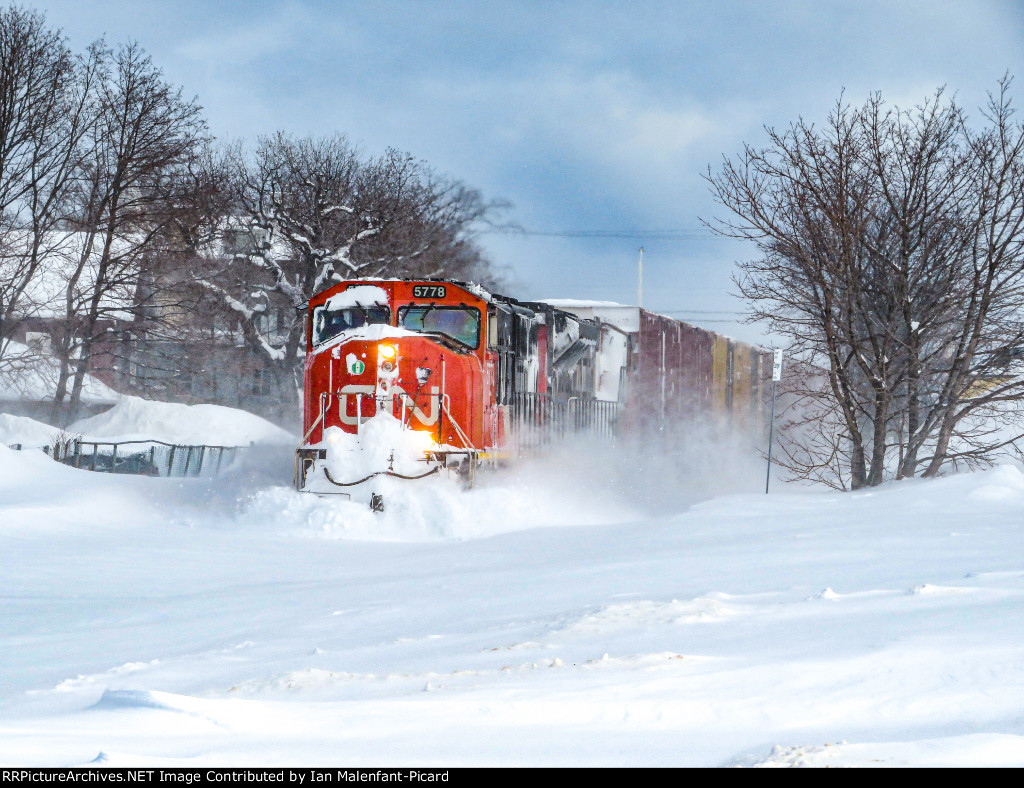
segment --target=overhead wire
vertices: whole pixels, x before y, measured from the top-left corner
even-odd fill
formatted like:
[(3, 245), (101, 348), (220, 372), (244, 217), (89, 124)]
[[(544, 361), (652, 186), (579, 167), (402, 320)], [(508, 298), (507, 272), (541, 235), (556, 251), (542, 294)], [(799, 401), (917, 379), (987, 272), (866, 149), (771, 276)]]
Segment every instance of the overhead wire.
[[(506, 227), (481, 230), (483, 234), (498, 234), (512, 236), (574, 238), (656, 240), (669, 240), (690, 241), (722, 239), (719, 234), (689, 230), (533, 230), (520, 227)], [(744, 315), (743, 311), (733, 310), (672, 309), (658, 311), (662, 314), (706, 315)], [(701, 318), (702, 322), (733, 323), (738, 321), (724, 318)], [(703, 287), (690, 288), (696, 290), (713, 290), (717, 288)]]
[(540, 237), (632, 239), (641, 240), (681, 240), (685, 241), (718, 239), (723, 237), (712, 233), (702, 233), (690, 230), (533, 230), (522, 228), (492, 228), (478, 231), (482, 234), (500, 234), (510, 236), (535, 236)]

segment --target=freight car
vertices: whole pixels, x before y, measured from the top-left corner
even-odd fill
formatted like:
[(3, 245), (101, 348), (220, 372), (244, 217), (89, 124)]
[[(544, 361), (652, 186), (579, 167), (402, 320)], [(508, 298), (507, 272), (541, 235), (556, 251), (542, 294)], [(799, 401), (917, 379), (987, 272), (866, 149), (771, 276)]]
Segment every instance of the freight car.
[(493, 294), (476, 285), (446, 280), (364, 280), (342, 282), (314, 296), (307, 305), (307, 352), (304, 374), (304, 438), (296, 453), (295, 485), (304, 491), (359, 493), (376, 508), (383, 506), (379, 484), (389, 478), (418, 479), (449, 469), (470, 482), (479, 467), (540, 448), (575, 432), (615, 439), (632, 436), (646, 441), (712, 421), (755, 433), (764, 425), (763, 382), (770, 369), (770, 353), (640, 308), (600, 302), (561, 301), (529, 302)]

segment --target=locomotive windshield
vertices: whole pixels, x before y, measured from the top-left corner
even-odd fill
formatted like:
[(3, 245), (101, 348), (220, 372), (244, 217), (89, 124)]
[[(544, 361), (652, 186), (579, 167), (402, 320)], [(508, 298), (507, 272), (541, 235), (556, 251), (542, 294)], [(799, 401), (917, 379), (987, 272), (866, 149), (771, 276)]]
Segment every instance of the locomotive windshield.
[(479, 344), (480, 328), (480, 313), (477, 309), (461, 306), (410, 306), (399, 309), (399, 325), (409, 330), (425, 333), (441, 334), (471, 348), (475, 348)]
[(357, 306), (335, 309), (329, 309), (324, 306), (314, 309), (312, 338), (314, 345), (319, 345), (337, 336), (345, 331), (371, 324), (388, 324), (390, 320), (390, 311), (387, 307), (376, 305), (363, 307)]

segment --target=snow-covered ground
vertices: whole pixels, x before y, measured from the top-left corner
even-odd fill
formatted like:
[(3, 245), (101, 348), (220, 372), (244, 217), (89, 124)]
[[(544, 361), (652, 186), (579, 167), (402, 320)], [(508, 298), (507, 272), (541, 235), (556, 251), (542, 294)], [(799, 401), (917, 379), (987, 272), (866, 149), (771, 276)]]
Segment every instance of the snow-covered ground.
[(686, 462), (612, 471), (595, 460), (582, 469), (554, 459), (493, 476), (468, 493), (433, 478), (405, 485), (381, 515), (343, 501), (292, 492), (290, 447), (266, 444), (217, 480), (111, 476), (66, 468), (36, 451), (0, 451), (0, 763), (22, 765), (196, 766), (200, 765), (827, 766), (1024, 766), (1024, 474), (1014, 467), (845, 495), (774, 487), (765, 497), (762, 477), (742, 474), (719, 482), (686, 471)]
[(18, 416), (6, 413), (0, 413), (0, 445), (10, 446), (16, 444), (24, 446), (37, 447), (50, 446), (60, 436), (61, 430), (57, 427), (23, 416)]

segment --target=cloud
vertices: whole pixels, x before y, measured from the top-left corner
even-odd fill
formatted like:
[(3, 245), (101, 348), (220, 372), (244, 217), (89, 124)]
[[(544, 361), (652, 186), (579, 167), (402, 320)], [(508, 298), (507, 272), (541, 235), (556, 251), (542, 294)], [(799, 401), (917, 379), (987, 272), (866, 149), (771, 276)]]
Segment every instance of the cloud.
[[(613, 220), (616, 213), (625, 224), (635, 218), (641, 224), (668, 220), (678, 222), (679, 204), (704, 186), (699, 176), (709, 161), (717, 161), (724, 142), (749, 129), (759, 129), (760, 115), (757, 103), (726, 97), (712, 102), (687, 94), (659, 91), (627, 70), (586, 71), (554, 64), (535, 65), (524, 75), (465, 74), (457, 80), (434, 75), (417, 81), (404, 100), (381, 110), (390, 113), (390, 125), (397, 129), (414, 127), (421, 142), (440, 150), (449, 145), (452, 130), (463, 140), (454, 167), (476, 183), (499, 182), (519, 193), (506, 194), (516, 203), (539, 202), (589, 214), (590, 221)], [(415, 123), (428, 105), (436, 116), (458, 119), (451, 129)], [(577, 226), (588, 218), (578, 217)]]
[(297, 50), (317, 37), (316, 17), (304, 4), (288, 2), (273, 7), (261, 14), (257, 12), (215, 19), (211, 26), (199, 26), (203, 31), (198, 35), (180, 42), (175, 48), (175, 54), (185, 59), (212, 65), (240, 66), (266, 63), (279, 55)]

